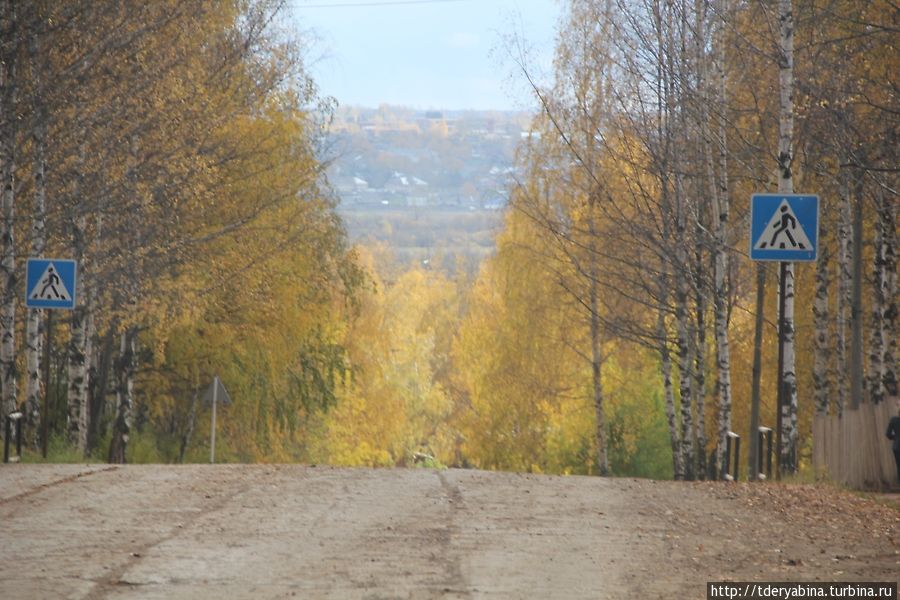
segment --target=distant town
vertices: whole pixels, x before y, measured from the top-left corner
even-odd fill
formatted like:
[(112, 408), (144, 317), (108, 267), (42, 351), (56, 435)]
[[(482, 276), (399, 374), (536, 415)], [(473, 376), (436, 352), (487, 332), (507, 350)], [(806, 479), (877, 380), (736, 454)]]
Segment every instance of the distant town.
[(527, 133), (531, 116), (525, 113), (420, 111), (397, 107), (383, 106), (376, 109), (350, 107), (338, 109), (328, 142), (328, 152), (333, 158), (328, 174), (344, 208), (358, 206), (462, 208), (466, 210), (499, 210), (505, 206), (514, 168), (514, 157), (517, 144)]
[(456, 269), (458, 257), (466, 257), (471, 269), (494, 249), (493, 236), (515, 180), (515, 156), (517, 145), (529, 135), (531, 116), (526, 113), (472, 111), (425, 111), (384, 105), (378, 108), (341, 107), (336, 113), (324, 147), (328, 178), (340, 201), (339, 210), (355, 243), (380, 244), (390, 249), (401, 263), (433, 264), (435, 255), (442, 255), (441, 265)]

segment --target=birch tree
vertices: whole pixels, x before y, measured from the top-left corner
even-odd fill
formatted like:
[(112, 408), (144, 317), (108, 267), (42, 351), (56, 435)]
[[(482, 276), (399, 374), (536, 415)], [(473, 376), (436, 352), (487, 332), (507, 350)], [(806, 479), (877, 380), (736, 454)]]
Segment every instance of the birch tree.
[(134, 393), (134, 378), (136, 366), (136, 330), (128, 328), (120, 334), (119, 354), (116, 366), (116, 412), (108, 456), (108, 462), (114, 464), (123, 464), (127, 462), (126, 453), (133, 423)]
[[(561, 281), (564, 289), (573, 294), (585, 311), (589, 335), (589, 350), (586, 355), (591, 367), (591, 394), (595, 420), (596, 473), (608, 476), (607, 433), (602, 375), (604, 333), (601, 299), (601, 268), (599, 264), (604, 254), (600, 220), (605, 212), (603, 206), (607, 196), (600, 172), (604, 151), (602, 142), (605, 126), (605, 113), (609, 107), (610, 56), (609, 34), (611, 30), (612, 0), (599, 1), (575, 0), (569, 4), (567, 19), (557, 48), (556, 67), (556, 83), (552, 91), (542, 91), (532, 80), (532, 87), (540, 102), (550, 130), (549, 135), (556, 139), (574, 167), (574, 172), (565, 176), (576, 200), (574, 204), (566, 203), (547, 213), (530, 212), (534, 215), (543, 214), (542, 219), (551, 234), (557, 236), (558, 244), (575, 275), (575, 282)], [(555, 212), (561, 216), (566, 226), (550, 215)], [(520, 62), (520, 66), (528, 76), (527, 66)]]
[(697, 2), (696, 40), (700, 78), (700, 126), (704, 149), (706, 176), (713, 217), (713, 284), (714, 324), (716, 344), (716, 386), (718, 406), (718, 439), (716, 449), (716, 473), (721, 475), (728, 466), (723, 464), (728, 432), (732, 429), (731, 363), (728, 326), (728, 254), (729, 250), (728, 227), (730, 208), (727, 156), (727, 111), (725, 64), (725, 45), (724, 32), (730, 9), (727, 1), (723, 0), (713, 5), (713, 16), (709, 18), (711, 56), (706, 56), (705, 24), (707, 20), (705, 3)]
[(852, 273), (851, 269), (852, 257), (851, 213), (850, 188), (848, 170), (842, 168), (840, 179), (839, 211), (837, 235), (838, 254), (836, 263), (838, 287), (836, 298), (836, 347), (835, 352), (836, 372), (836, 411), (839, 416), (843, 414), (843, 410), (849, 403), (849, 380), (848, 339), (847, 335), (849, 321), (848, 316), (852, 300)]
[(881, 201), (879, 214), (883, 235), (880, 253), (884, 275), (881, 293), (886, 301), (882, 306), (882, 325), (885, 338), (882, 363), (883, 367), (882, 380), (886, 393), (896, 395), (900, 392), (897, 369), (898, 361), (897, 348), (898, 322), (898, 309), (900, 309), (897, 269), (898, 236), (896, 227), (898, 211), (896, 202), (886, 192)]
[(16, 172), (19, 105), (18, 57), (21, 26), (16, 3), (11, 0), (4, 0), (0, 5), (0, 78), (0, 420), (17, 409), (16, 331), (15, 324), (17, 299), (17, 282), (15, 237), (16, 201)]
[[(797, 429), (797, 395), (794, 312), (794, 263), (785, 263), (782, 267), (784, 273), (782, 294), (784, 311), (780, 317), (783, 339), (783, 364), (781, 376), (783, 384), (783, 402), (780, 415), (782, 438), (779, 453), (782, 473), (794, 473), (797, 469), (796, 455), (798, 434)], [(778, 0), (780, 29), (778, 60), (779, 70), (779, 129), (777, 163), (778, 167), (778, 192), (786, 194), (793, 194), (793, 176), (794, 78), (793, 69), (794, 65), (793, 50), (794, 25), (792, 0)]]
[(816, 284), (815, 298), (813, 306), (814, 325), (815, 333), (813, 375), (813, 386), (815, 415), (828, 415), (831, 399), (830, 365), (831, 349), (829, 332), (830, 326), (829, 299), (828, 295), (830, 279), (829, 281), (830, 251), (821, 236), (818, 242), (821, 246), (817, 260), (815, 280)]
[[(32, 115), (31, 134), (33, 204), (31, 226), (31, 252), (34, 257), (43, 257), (46, 240), (46, 161), (47, 115), (45, 82), (46, 60), (41, 53), (43, 19), (35, 5), (35, 13), (30, 16), (34, 30), (28, 40), (29, 71), (31, 82), (31, 111)], [(25, 333), (26, 375), (26, 395), (25, 402), (28, 424), (32, 432), (32, 444), (37, 448), (42, 443), (36, 432), (41, 431), (41, 354), (43, 342), (42, 319), (42, 310), (31, 308), (27, 310)]]

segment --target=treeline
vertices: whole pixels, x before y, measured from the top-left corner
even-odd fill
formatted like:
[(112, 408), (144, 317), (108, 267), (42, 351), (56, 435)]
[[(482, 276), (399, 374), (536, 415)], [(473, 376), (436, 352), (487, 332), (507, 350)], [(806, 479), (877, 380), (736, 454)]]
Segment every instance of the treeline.
[(191, 443), (199, 395), (217, 372), (227, 380), (233, 396), (248, 400), (237, 404), (230, 434), (248, 458), (289, 452), (287, 441), (301, 417), (333, 402), (332, 374), (344, 365), (338, 337), (361, 279), (314, 156), (323, 105), (303, 68), (301, 46), (277, 29), (282, 2), (189, 0), (150, 2), (4, 0), (0, 5), (0, 170), (2, 201), (0, 220), (0, 372), (2, 417), (19, 408), (26, 414), (29, 442), (40, 448), (47, 311), (23, 308), (25, 257), (75, 258), (79, 265), (76, 310), (55, 315), (50, 362), (50, 434), (66, 441), (79, 455), (90, 452), (111, 462), (124, 462), (139, 431), (149, 427), (154, 437), (152, 459), (183, 458)]
[[(587, 400), (582, 360), (574, 360), (573, 347), (580, 342), (574, 307), (555, 282), (540, 278), (537, 270), (525, 268), (503, 250), (484, 265), (476, 279), (464, 263), (457, 263), (454, 273), (438, 267), (437, 256), (427, 265), (408, 266), (384, 249), (360, 249), (361, 266), (373, 276), (374, 287), (359, 296), (359, 312), (349, 325), (346, 349), (351, 375), (338, 381), (335, 406), (307, 422), (304, 460), (343, 465), (390, 466), (449, 466), (521, 471), (584, 474), (594, 473), (593, 413)], [(610, 471), (615, 473), (659, 478), (672, 477), (663, 405), (654, 357), (646, 352), (625, 352), (608, 360), (604, 369), (605, 386), (617, 400), (609, 408), (607, 424)], [(513, 242), (508, 231), (499, 238), (502, 248)]]
[[(896, 387), (898, 147), (897, 10), (890, 2), (710, 0), (636, 3), (614, 0), (570, 0), (559, 34), (553, 84), (537, 85), (526, 64), (519, 64), (542, 106), (530, 143), (520, 151), (526, 175), (515, 189), (497, 254), (483, 269), (461, 338), (481, 355), (467, 371), (467, 398), (474, 412), (492, 423), (491, 443), (506, 449), (483, 457), (487, 465), (551, 464), (560, 438), (583, 449), (592, 473), (616, 472), (610, 454), (620, 410), (635, 397), (621, 389), (621, 368), (630, 363), (625, 379), (633, 389), (646, 386), (633, 436), (659, 415), (665, 417), (670, 472), (680, 479), (723, 476), (726, 435), (732, 429), (748, 440), (751, 420), (776, 428), (775, 324), (782, 316), (785, 328), (783, 442), (778, 452), (782, 473), (794, 473), (808, 453), (811, 414), (838, 413), (861, 402), (880, 403)], [(821, 196), (819, 260), (815, 266), (788, 266), (784, 315), (775, 311), (772, 267), (748, 260), (749, 199), (754, 192), (796, 192)], [(753, 395), (762, 408), (751, 416)], [(529, 454), (509, 462), (516, 451)]]
[[(81, 273), (76, 311), (57, 316), (50, 366), (53, 433), (77, 453), (114, 461), (206, 461), (209, 441), (203, 391), (218, 373), (235, 403), (221, 410), (217, 457), (225, 461), (304, 461), (354, 465), (448, 465), (533, 471), (691, 478), (722, 475), (726, 432), (750, 433), (752, 395), (759, 397), (759, 424), (775, 427), (776, 323), (781, 318), (792, 341), (785, 356), (782, 473), (793, 472), (808, 455), (811, 414), (838, 414), (860, 402), (881, 403), (896, 384), (897, 90), (896, 12), (888, 2), (680, 0), (639, 4), (617, 0), (569, 0), (560, 29), (553, 83), (532, 86), (542, 109), (518, 158), (520, 172), (492, 255), (473, 276), (464, 263), (434, 257), (429, 264), (402, 269), (379, 249), (350, 251), (315, 155), (322, 101), (304, 73), (299, 47), (277, 32), (279, 2), (155, 2), (145, 6), (74, 0), (67, 2), (1, 2), (3, 73), (0, 101), (2, 200), (0, 344), (3, 413), (25, 409), (30, 440), (39, 441), (45, 314), (22, 310), (24, 256), (76, 257)], [(777, 315), (772, 268), (747, 259), (749, 196), (774, 191), (820, 195), (820, 261), (790, 269), (785, 314)]]
[[(417, 358), (389, 359), (390, 353), (407, 347), (385, 327), (379, 382), (390, 383), (379, 401), (370, 382), (349, 395), (356, 417), (342, 423), (377, 422), (379, 427), (351, 427), (352, 437), (388, 453), (346, 454), (346, 462), (393, 464), (408, 462), (410, 453), (432, 454), (445, 463), (486, 468), (600, 474), (629, 474), (689, 479), (724, 476), (727, 433), (737, 431), (753, 451), (756, 424), (783, 429), (782, 444), (776, 451), (782, 474), (795, 473), (811, 456), (812, 415), (842, 414), (861, 404), (879, 404), (896, 389), (898, 145), (896, 10), (889, 2), (684, 0), (637, 3), (615, 0), (569, 0), (561, 23), (552, 85), (538, 85), (525, 63), (519, 65), (542, 108), (519, 155), (520, 173), (496, 248), (466, 292), (449, 300), (399, 293), (414, 281), (435, 280), (417, 289), (456, 289), (437, 274), (418, 270), (391, 278), (383, 311), (371, 313), (378, 323), (410, 318)], [(818, 194), (821, 200), (819, 258), (816, 264), (786, 267), (784, 314), (777, 312), (777, 265), (749, 261), (749, 196), (758, 192)], [(776, 327), (782, 321), (786, 339), (782, 374), (778, 375)], [(777, 380), (785, 380), (783, 412), (776, 412)], [(459, 323), (449, 329), (432, 315), (455, 316)], [(869, 440), (884, 434), (873, 427), (861, 434)]]

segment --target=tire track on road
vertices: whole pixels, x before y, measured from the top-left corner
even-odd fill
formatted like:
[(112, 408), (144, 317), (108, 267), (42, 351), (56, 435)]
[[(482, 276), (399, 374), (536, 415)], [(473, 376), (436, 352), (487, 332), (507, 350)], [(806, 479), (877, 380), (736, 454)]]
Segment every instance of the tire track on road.
[(214, 501), (197, 512), (187, 513), (189, 516), (178, 523), (172, 525), (171, 529), (165, 534), (135, 547), (131, 552), (129, 557), (109, 572), (104, 578), (94, 579), (95, 586), (83, 600), (102, 600), (112, 591), (126, 587), (139, 587), (147, 584), (140, 582), (133, 582), (123, 579), (128, 571), (133, 568), (155, 547), (172, 540), (189, 531), (193, 525), (210, 515), (224, 509), (236, 498), (242, 494), (247, 493), (256, 480), (243, 484), (233, 491), (216, 496)]
[(119, 469), (119, 465), (113, 465), (104, 468), (92, 469), (45, 483), (40, 484), (33, 488), (7, 498), (0, 499), (0, 507), (23, 500), (27, 498), (62, 484), (74, 482), (74, 481), (97, 474), (109, 472)]
[(448, 575), (448, 587), (442, 590), (446, 593), (454, 593), (466, 598), (472, 598), (471, 585), (463, 573), (462, 564), (462, 556), (459, 549), (454, 549), (454, 539), (459, 535), (459, 529), (456, 522), (458, 514), (466, 508), (462, 493), (457, 484), (450, 482), (445, 471), (437, 471), (438, 478), (451, 506), (449, 511), (448, 522), (441, 535), (440, 542), (444, 550), (446, 567)]

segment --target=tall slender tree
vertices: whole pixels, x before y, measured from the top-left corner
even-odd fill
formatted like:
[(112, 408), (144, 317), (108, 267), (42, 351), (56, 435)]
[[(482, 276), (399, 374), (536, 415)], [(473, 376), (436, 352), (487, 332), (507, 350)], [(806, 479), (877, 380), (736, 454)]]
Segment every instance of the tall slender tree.
[(17, 409), (16, 328), (17, 282), (15, 230), (16, 216), (16, 177), (19, 112), (20, 80), (18, 76), (21, 33), (21, 24), (18, 4), (10, 0), (3, 0), (0, 4), (0, 420)]

